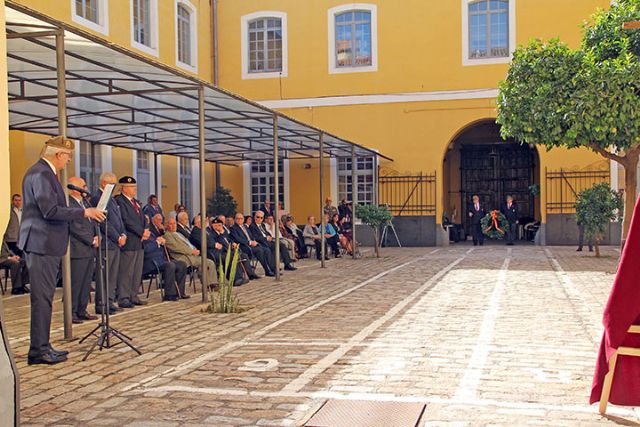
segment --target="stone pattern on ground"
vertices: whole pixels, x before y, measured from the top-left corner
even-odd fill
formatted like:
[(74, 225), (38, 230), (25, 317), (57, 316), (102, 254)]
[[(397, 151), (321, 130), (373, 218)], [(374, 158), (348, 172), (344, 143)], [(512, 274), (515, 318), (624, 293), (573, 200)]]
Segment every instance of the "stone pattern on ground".
[[(28, 296), (4, 297), (5, 315), (21, 378), (21, 414), (23, 426), (258, 426), (300, 426), (328, 399), (372, 399), (428, 403), (422, 426), (512, 425), (598, 425), (640, 421), (638, 409), (610, 407), (611, 418), (603, 418), (587, 403), (601, 330), (600, 318), (614, 277), (619, 251), (607, 247), (601, 260), (560, 247), (455, 246), (447, 248), (384, 248), (382, 259), (330, 260), (326, 269), (306, 260), (298, 272), (286, 273), (281, 283), (265, 278), (237, 289), (242, 303), (255, 307), (239, 315), (203, 315), (199, 310), (199, 295), (181, 303), (161, 302), (157, 291), (152, 292), (149, 305), (113, 316), (111, 324), (132, 337), (144, 355), (139, 356), (123, 346), (95, 353), (85, 362), (80, 361), (90, 343), (63, 342), (60, 294), (54, 303), (53, 346), (71, 351), (68, 362), (54, 366), (27, 366), (29, 311)], [(74, 327), (74, 335), (79, 338), (96, 326), (93, 321)]]

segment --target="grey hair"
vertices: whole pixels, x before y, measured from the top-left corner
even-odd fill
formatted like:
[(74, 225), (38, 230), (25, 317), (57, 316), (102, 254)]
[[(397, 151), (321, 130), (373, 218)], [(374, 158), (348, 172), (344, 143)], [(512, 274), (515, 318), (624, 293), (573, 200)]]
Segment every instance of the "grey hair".
[(43, 150), (41, 157), (50, 158), (55, 156), (56, 154), (61, 153), (71, 153), (68, 149), (57, 147), (46, 145)]
[(100, 176), (99, 180), (102, 182), (108, 179), (112, 179), (114, 180), (116, 179), (116, 175), (114, 173), (110, 172), (103, 172)]
[(178, 212), (177, 219), (183, 218), (187, 218), (188, 221), (188, 214), (185, 212), (180, 212), (179, 214)]

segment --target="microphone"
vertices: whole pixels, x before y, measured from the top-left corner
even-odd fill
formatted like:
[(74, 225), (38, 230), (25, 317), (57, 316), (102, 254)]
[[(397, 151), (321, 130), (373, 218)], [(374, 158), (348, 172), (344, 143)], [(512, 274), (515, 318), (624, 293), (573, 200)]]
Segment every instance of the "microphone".
[(80, 187), (76, 186), (72, 184), (67, 184), (67, 188), (70, 190), (73, 190), (78, 192), (81, 193), (82, 197), (88, 197), (90, 193), (86, 190)]

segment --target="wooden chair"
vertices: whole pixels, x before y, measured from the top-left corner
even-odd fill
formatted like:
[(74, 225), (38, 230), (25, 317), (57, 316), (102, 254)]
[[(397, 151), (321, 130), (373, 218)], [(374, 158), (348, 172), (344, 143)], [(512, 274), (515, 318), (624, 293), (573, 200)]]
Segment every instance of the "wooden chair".
[[(616, 365), (618, 356), (623, 356), (640, 357), (640, 348), (628, 347), (619, 347), (615, 353), (611, 357), (609, 361), (609, 371), (605, 377), (599, 405), (599, 412), (603, 415), (605, 414), (608, 403), (613, 382)], [(640, 325), (633, 325), (629, 328), (628, 333), (636, 334), (640, 334)]]

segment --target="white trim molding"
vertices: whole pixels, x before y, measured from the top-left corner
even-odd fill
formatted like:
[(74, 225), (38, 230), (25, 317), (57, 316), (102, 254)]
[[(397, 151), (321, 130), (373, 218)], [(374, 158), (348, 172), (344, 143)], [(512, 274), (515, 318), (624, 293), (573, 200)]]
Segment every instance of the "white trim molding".
[(337, 162), (338, 164), (337, 158), (331, 156), (330, 161), (330, 195), (335, 204), (339, 203), (338, 175), (338, 167)]
[[(200, 171), (199, 163), (199, 159), (191, 159), (192, 183), (192, 197), (191, 204), (193, 212), (201, 212), (200, 199), (200, 174), (201, 172), (206, 174), (206, 171)], [(204, 199), (207, 199), (206, 194)]]
[[(276, 11), (258, 11), (241, 17), (241, 72), (243, 80), (252, 79), (277, 78), (288, 76), (288, 32), (287, 13)], [(274, 72), (249, 72), (249, 44), (248, 39), (250, 22), (260, 18), (277, 18), (281, 20), (282, 32), (282, 70)]]
[(478, 0), (461, 0), (462, 14), (462, 62), (463, 66), (489, 65), (494, 64), (507, 64), (511, 62), (513, 53), (516, 47), (516, 0), (509, 0), (509, 16), (508, 20), (509, 32), (509, 56), (497, 58), (491, 58), (469, 59), (469, 3)]
[(471, 89), (467, 90), (424, 92), (361, 95), (309, 98), (303, 98), (280, 100), (272, 100), (256, 101), (260, 104), (268, 108), (276, 109), (291, 108), (303, 108), (360, 105), (421, 102), (461, 100), (482, 99), (495, 99), (498, 95), (498, 89)]
[(140, 43), (135, 40), (134, 6), (135, 0), (130, 0), (130, 19), (131, 41), (131, 46), (136, 49), (142, 52), (155, 57), (159, 57), (158, 26), (158, 0), (149, 0), (150, 8), (150, 19), (149, 17), (151, 28), (149, 38), (151, 46)]
[[(195, 6), (191, 2), (190, 0), (175, 0), (174, 5), (174, 16), (175, 38), (175, 45), (176, 65), (181, 68), (197, 75), (198, 69), (198, 12)], [(190, 37), (191, 57), (193, 64), (188, 64), (179, 60), (179, 48), (178, 25), (178, 5), (182, 5), (190, 10)]]
[(76, 14), (76, 0), (71, 0), (71, 17), (73, 21), (89, 29), (108, 36), (109, 34), (109, 0), (97, 0), (98, 7), (97, 12), (99, 22), (97, 23), (87, 19), (81, 16)]
[[(377, 5), (373, 4), (357, 3), (350, 3), (334, 7), (328, 10), (328, 64), (329, 74), (339, 74), (365, 72), (373, 72), (378, 71), (378, 24)], [(371, 12), (371, 34), (372, 64), (368, 66), (348, 67), (337, 67), (336, 60), (335, 19), (338, 14), (355, 10)]]
[(108, 171), (112, 171), (112, 146), (104, 145), (100, 145), (99, 147), (101, 150), (101, 160), (102, 164), (101, 164), (103, 172)]

